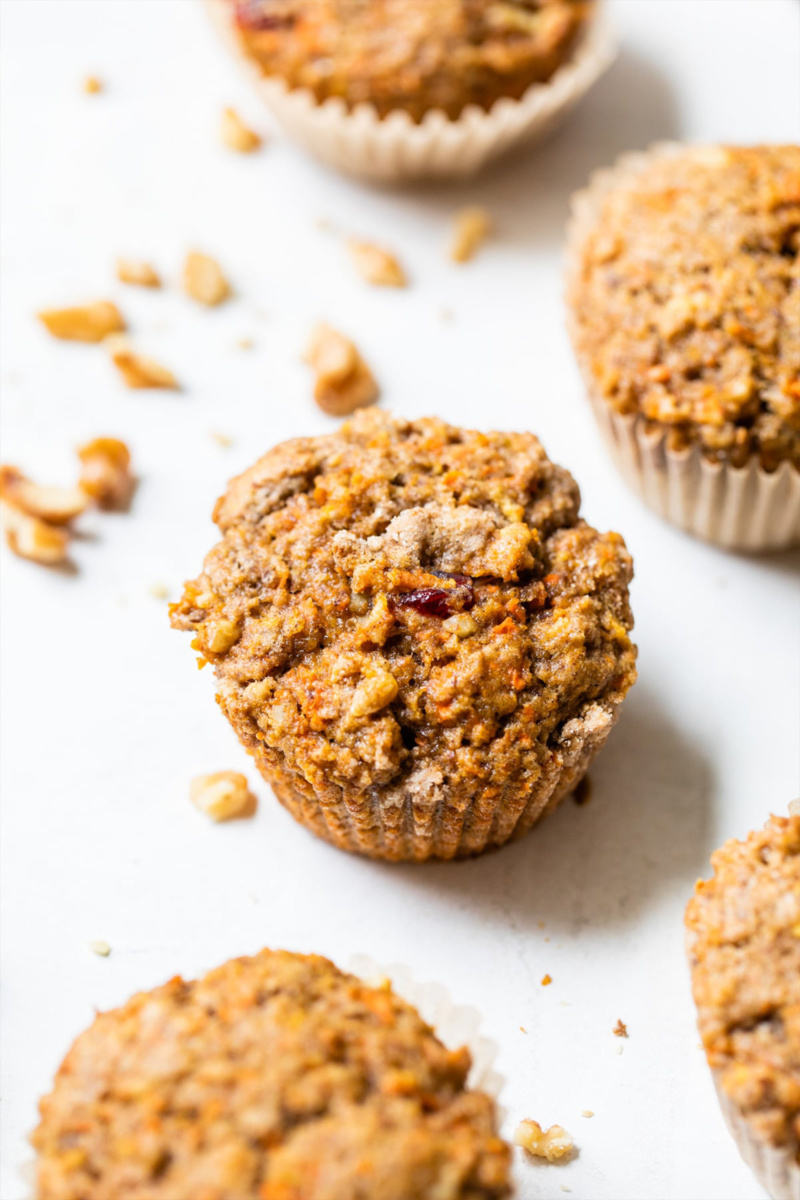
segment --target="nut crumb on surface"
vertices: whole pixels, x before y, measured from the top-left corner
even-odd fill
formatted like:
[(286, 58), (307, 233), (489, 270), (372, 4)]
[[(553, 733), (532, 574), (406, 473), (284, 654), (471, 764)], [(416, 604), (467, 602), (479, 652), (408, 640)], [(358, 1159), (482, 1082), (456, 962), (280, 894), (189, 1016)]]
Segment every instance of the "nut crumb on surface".
[(88, 941), (88, 948), (96, 955), (102, 957), (108, 957), (111, 953), (111, 947), (109, 943), (102, 939)]
[(314, 398), (324, 411), (335, 416), (347, 415), (358, 408), (370, 405), (376, 401), (379, 395), (379, 389), (372, 373), (353, 342), (326, 324), (320, 323), (313, 330), (305, 358), (315, 372)]
[(216, 444), (222, 448), (226, 449), (232, 447), (234, 439), (229, 435), (220, 431), (211, 431), (209, 435)]
[(223, 110), (220, 128), (221, 140), (228, 148), (240, 153), (250, 153), (258, 149), (262, 144), (262, 138), (253, 130), (246, 125), (234, 108), (227, 107)]
[(100, 94), (104, 89), (104, 83), (100, 78), (92, 74), (88, 74), (83, 81), (83, 91), (87, 94)]
[(55, 309), (40, 310), (37, 315), (51, 335), (62, 340), (71, 340), (89, 343), (98, 343), (111, 334), (123, 332), (126, 328), (125, 320), (116, 305), (109, 301), (99, 301), (86, 305)]
[(388, 250), (380, 246), (352, 238), (348, 243), (353, 262), (358, 272), (365, 281), (375, 286), (402, 288), (407, 287), (408, 281), (404, 269), (396, 257)]
[(134, 389), (162, 389), (179, 390), (180, 386), (174, 374), (168, 369), (153, 359), (135, 352), (125, 338), (116, 337), (108, 341), (112, 361), (119, 371), (127, 387)]
[(187, 254), (184, 266), (183, 279), (184, 290), (189, 297), (206, 306), (215, 307), (231, 296), (231, 288), (218, 262), (209, 256), (197, 251), (192, 251)]
[(549, 986), (552, 982), (552, 978), (549, 974), (545, 974), (541, 980), (541, 986)]
[(627, 1038), (629, 1037), (627, 1026), (621, 1019), (618, 1019), (616, 1024), (612, 1031), (615, 1036), (622, 1038)]
[(164, 583), (156, 583), (151, 585), (149, 589), (150, 595), (157, 599), (167, 599), (169, 596), (169, 589)]
[(64, 528), (52, 525), (36, 517), (32, 516), (8, 502), (0, 500), (0, 513), (7, 545), (16, 556), (47, 566), (57, 566), (66, 564), (68, 560), (69, 534)]
[(223, 771), (197, 777), (192, 780), (190, 787), (190, 799), (195, 806), (215, 821), (225, 821), (238, 816), (251, 816), (255, 811), (257, 801), (249, 789), (246, 777), (241, 772)]
[(253, 348), (255, 344), (253, 338), (246, 336), (238, 338), (235, 344), (235, 348), (243, 350), (249, 350)]
[(593, 1110), (584, 1109), (581, 1113), (582, 1117), (586, 1118), (590, 1118), (594, 1117), (595, 1113)]
[(480, 246), (491, 232), (491, 220), (487, 211), (483, 207), (473, 206), (459, 211), (455, 217), (453, 238), (450, 251), (451, 260), (462, 264), (472, 259)]
[(5, 465), (0, 467), (0, 499), (27, 515), (44, 521), (51, 525), (66, 525), (83, 512), (89, 503), (87, 496), (78, 488), (49, 487), (37, 485), (14, 466)]
[(161, 287), (161, 279), (155, 268), (149, 263), (143, 260), (130, 259), (119, 257), (116, 262), (116, 276), (121, 282), (132, 285), (155, 289)]
[(130, 470), (130, 452), (125, 443), (118, 439), (110, 437), (99, 437), (80, 447), (77, 452), (82, 464), (80, 479), (80, 487), (85, 494), (93, 499), (100, 508), (110, 510), (125, 509), (130, 501), (136, 481)]
[(543, 1158), (550, 1162), (556, 1162), (570, 1157), (575, 1149), (574, 1140), (568, 1132), (559, 1125), (554, 1125), (545, 1130), (533, 1119), (524, 1119), (518, 1124), (514, 1133), (514, 1143), (522, 1148), (534, 1157)]

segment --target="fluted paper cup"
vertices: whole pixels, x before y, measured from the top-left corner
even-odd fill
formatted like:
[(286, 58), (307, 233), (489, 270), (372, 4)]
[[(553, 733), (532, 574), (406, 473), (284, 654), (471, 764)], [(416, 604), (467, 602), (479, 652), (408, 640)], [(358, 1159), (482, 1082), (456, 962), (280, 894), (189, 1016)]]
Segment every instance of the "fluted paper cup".
[(721, 1072), (712, 1071), (718, 1098), (725, 1120), (743, 1159), (773, 1200), (800, 1200), (800, 1166), (797, 1155), (797, 1148), (773, 1146), (759, 1137), (747, 1117), (729, 1097), (724, 1087)]

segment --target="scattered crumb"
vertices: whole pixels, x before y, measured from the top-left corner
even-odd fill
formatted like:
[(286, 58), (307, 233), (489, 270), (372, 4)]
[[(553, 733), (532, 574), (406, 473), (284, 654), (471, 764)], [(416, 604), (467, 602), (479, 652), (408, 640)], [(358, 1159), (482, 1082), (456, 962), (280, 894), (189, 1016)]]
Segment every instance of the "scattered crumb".
[(334, 225), (328, 217), (319, 217), (315, 219), (314, 226), (320, 231), (328, 233), (335, 233), (336, 229)]
[(583, 1109), (581, 1115), (585, 1118), (592, 1118), (595, 1114), (594, 1110)]
[(539, 920), (537, 923), (539, 929), (544, 929), (546, 924), (544, 920)]
[(233, 438), (229, 435), (219, 431), (211, 431), (209, 436), (211, 437), (213, 441), (222, 448), (226, 449), (233, 445)]
[(541, 986), (549, 986), (552, 982), (552, 978), (549, 974), (545, 974), (541, 980)]
[(98, 343), (111, 334), (123, 332), (126, 328), (126, 324), (116, 305), (109, 301), (100, 301), (88, 305), (57, 309), (41, 310), (37, 315), (52, 336), (64, 340), (74, 340), (89, 343)]
[(623, 1053), (624, 1047), (623, 1043), (620, 1042), (616, 1047), (616, 1053), (620, 1055)]
[(0, 500), (0, 515), (7, 544), (15, 555), (45, 566), (59, 566), (68, 563), (69, 533), (64, 529), (50, 524), (38, 518), (31, 516), (15, 506)]
[(130, 388), (137, 389), (163, 388), (164, 389), (179, 390), (179, 382), (170, 370), (151, 358), (135, 353), (125, 338), (116, 337), (109, 340), (109, 348), (113, 362), (120, 372), (126, 385)]
[(67, 525), (85, 510), (89, 502), (87, 496), (78, 488), (49, 487), (37, 485), (14, 466), (7, 465), (0, 467), (0, 498), (9, 506), (30, 517), (36, 518), (54, 526)]
[(96, 76), (91, 74), (86, 76), (83, 82), (83, 91), (87, 94), (96, 94), (101, 93), (104, 89), (104, 82)]
[(313, 331), (305, 358), (315, 371), (314, 398), (323, 411), (335, 416), (347, 415), (356, 409), (374, 403), (379, 395), (379, 389), (372, 373), (352, 341), (326, 324), (318, 324)]
[(456, 214), (454, 224), (454, 232), (450, 250), (451, 259), (458, 263), (463, 263), (472, 259), (480, 246), (490, 233), (491, 229), (491, 221), (488, 213), (484, 208), (473, 206), (462, 210)]
[(567, 1193), (571, 1192), (571, 1188), (567, 1185), (561, 1184), (559, 1189), (563, 1192)]
[(200, 252), (192, 251), (187, 254), (184, 266), (183, 279), (184, 290), (189, 297), (204, 305), (211, 307), (218, 305), (231, 296), (231, 288), (220, 266), (216, 260)]
[(588, 775), (585, 775), (579, 782), (572, 794), (574, 802), (579, 806), (583, 806), (589, 803), (592, 795), (592, 784)]
[(215, 821), (225, 821), (235, 817), (253, 816), (258, 802), (249, 790), (246, 777), (238, 772), (224, 771), (198, 777), (192, 780), (190, 788), (190, 797), (194, 805)]
[(149, 288), (161, 288), (161, 282), (159, 274), (151, 264), (143, 260), (118, 258), (116, 262), (116, 276), (122, 283)]
[(519, 1027), (520, 1031), (524, 1034), (527, 1034), (527, 1030), (522, 1026)]
[(402, 288), (407, 286), (407, 277), (399, 261), (390, 251), (371, 243), (350, 239), (349, 246), (352, 258), (357, 271), (365, 281), (375, 286)]
[(254, 346), (254, 341), (250, 336), (245, 336), (238, 339), (235, 344), (235, 348), (243, 350), (251, 350)]
[(442, 322), (446, 323), (451, 321), (454, 316), (453, 310), (448, 307), (444, 306), (439, 309), (439, 317)]
[(154, 583), (149, 589), (150, 595), (159, 600), (167, 599), (169, 596), (169, 589), (162, 583)]
[(222, 141), (228, 148), (240, 153), (250, 153), (258, 149), (262, 144), (262, 138), (244, 123), (236, 111), (230, 107), (226, 107), (223, 111), (220, 128), (220, 133)]
[(627, 1038), (629, 1037), (627, 1026), (621, 1019), (618, 1019), (616, 1024), (612, 1031), (615, 1036), (622, 1038)]
[(108, 957), (111, 953), (111, 947), (107, 941), (100, 939), (87, 942), (89, 949), (96, 955), (102, 957)]
[(559, 1002), (559, 1006), (566, 1007), (567, 1007), (571, 1006), (571, 1002), (569, 1002), (565, 1000), (560, 1000)]
[(93, 499), (102, 510), (125, 510), (131, 499), (135, 485), (135, 478), (130, 469), (131, 455), (126, 444), (118, 439), (110, 437), (99, 437), (80, 447), (77, 452), (82, 464), (80, 479), (80, 487), (85, 494)]
[(533, 1156), (552, 1162), (563, 1160), (571, 1156), (575, 1148), (575, 1144), (570, 1134), (559, 1125), (553, 1125), (544, 1132), (538, 1122), (530, 1119), (524, 1119), (518, 1125), (514, 1133), (514, 1143)]

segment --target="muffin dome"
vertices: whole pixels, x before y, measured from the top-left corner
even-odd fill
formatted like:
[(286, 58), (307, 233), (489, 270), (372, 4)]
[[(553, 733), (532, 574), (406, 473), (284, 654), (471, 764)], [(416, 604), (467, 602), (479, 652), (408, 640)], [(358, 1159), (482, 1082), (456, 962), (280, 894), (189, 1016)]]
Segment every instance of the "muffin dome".
[(800, 146), (687, 148), (624, 159), (613, 170), (597, 175), (584, 199), (595, 211), (581, 213), (579, 244), (573, 244), (568, 295), (574, 344), (591, 390), (616, 413), (637, 414), (668, 435), (671, 451), (698, 444), (707, 460), (741, 466), (753, 459), (769, 472), (785, 461), (800, 465)]
[(265, 75), (282, 78), (290, 87), (309, 89), (319, 102), (337, 96), (350, 107), (367, 101), (383, 116), (400, 109), (419, 122), (431, 108), (455, 118), (471, 103), (487, 110), (500, 97), (520, 98), (533, 83), (547, 81), (570, 54), (594, 6), (593, 0), (322, 0), (224, 0), (232, 9), (242, 47)]
[(551, 463), (533, 435), (463, 431), (433, 419), (407, 422), (365, 409), (330, 436), (293, 440), (277, 447), (232, 483), (214, 512), (224, 536), (171, 613), (174, 627), (196, 631), (195, 648), (215, 666), (221, 707), (283, 804), (312, 831), (346, 849), (395, 860), (471, 854), (518, 836), (574, 786), (614, 723), (620, 703), (635, 677), (627, 587), (633, 568), (620, 535), (598, 533), (578, 517), (579, 492), (569, 473)]
[(467, 1050), (447, 1051), (414, 1009), (386, 988), (370, 988), (321, 957), (267, 951), (231, 961), (194, 983), (177, 978), (154, 991), (138, 994), (120, 1009), (98, 1015), (90, 1028), (77, 1039), (58, 1072), (53, 1091), (41, 1103), (41, 1121), (33, 1140), (39, 1155), (37, 1195), (43, 1200), (253, 1200), (409, 1200), (425, 1194), (447, 1200), (496, 1200), (509, 1194), (509, 1148), (496, 1136), (494, 1103), (487, 1095), (465, 1088), (471, 1058)]

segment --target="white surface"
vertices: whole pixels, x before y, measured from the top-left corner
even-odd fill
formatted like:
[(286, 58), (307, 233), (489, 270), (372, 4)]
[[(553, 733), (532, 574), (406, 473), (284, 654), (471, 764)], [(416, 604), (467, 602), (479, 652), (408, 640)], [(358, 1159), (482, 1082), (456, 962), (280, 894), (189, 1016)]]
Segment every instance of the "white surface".
[[(682, 945), (682, 909), (714, 846), (759, 824), (798, 793), (797, 558), (740, 560), (693, 542), (652, 517), (620, 484), (597, 439), (565, 337), (560, 296), (560, 248), (568, 195), (594, 167), (658, 137), (751, 141), (796, 138), (800, 114), (798, 4), (793, 0), (619, 0), (611, 6), (625, 44), (618, 65), (550, 143), (468, 186), (394, 193), (372, 191), (326, 173), (277, 138), (251, 159), (227, 153), (215, 139), (221, 105), (232, 102), (256, 125), (268, 123), (191, 0), (3, 0), (3, 457), (48, 482), (72, 480), (76, 442), (107, 431), (129, 441), (142, 481), (130, 516), (87, 516), (74, 576), (49, 573), (3, 553), (3, 812), (4, 1200), (17, 1200), (25, 1135), (64, 1051), (94, 1013), (179, 972), (190, 975), (266, 944), (326, 953), (343, 964), (354, 951), (410, 964), (418, 978), (442, 981), (460, 1002), (476, 1004), (501, 1048), (508, 1132), (523, 1115), (567, 1126), (581, 1150), (567, 1167), (516, 1162), (519, 1195), (624, 1200), (749, 1200), (761, 1195), (723, 1128), (697, 1038)], [(589, 519), (624, 532), (637, 564), (633, 594), (641, 676), (609, 745), (593, 770), (594, 798), (586, 809), (569, 803), (523, 842), (476, 862), (415, 868), (361, 862), (314, 840), (274, 803), (215, 707), (210, 670), (198, 675), (188, 637), (172, 632), (150, 585), (164, 581), (174, 597), (214, 539), (209, 512), (226, 479), (278, 439), (331, 428), (310, 400), (309, 377), (298, 356), (313, 319), (326, 316), (354, 335), (385, 385), (385, 403), (407, 416), (435, 412), (461, 424), (532, 428), (580, 480)], [(36, 307), (109, 295), (120, 302), (140, 345), (174, 368), (187, 387), (182, 395), (126, 392), (101, 349), (54, 342), (35, 322)], [(198, 310), (173, 287), (156, 294), (116, 284), (111, 267), (117, 253), (150, 257), (174, 283), (183, 251), (194, 244), (219, 256), (239, 296), (218, 312)], [(220, 767), (246, 769), (262, 800), (256, 820), (214, 827), (188, 803), (188, 778)], [(371, 291), (355, 277), (339, 240), (314, 225), (318, 217), (397, 248), (413, 277), (413, 289), (394, 294)], [(499, 234), (472, 265), (456, 269), (444, 256), (452, 210), (468, 201), (488, 204)], [(89, 70), (108, 81), (108, 93), (88, 98), (79, 87)], [(102, 937), (114, 947), (109, 959), (95, 958), (85, 943)], [(213, 429), (231, 433), (236, 445), (224, 452), (209, 438)], [(631, 1029), (624, 1044), (610, 1034), (619, 1016)], [(256, 338), (253, 352), (231, 348), (242, 334)]]

